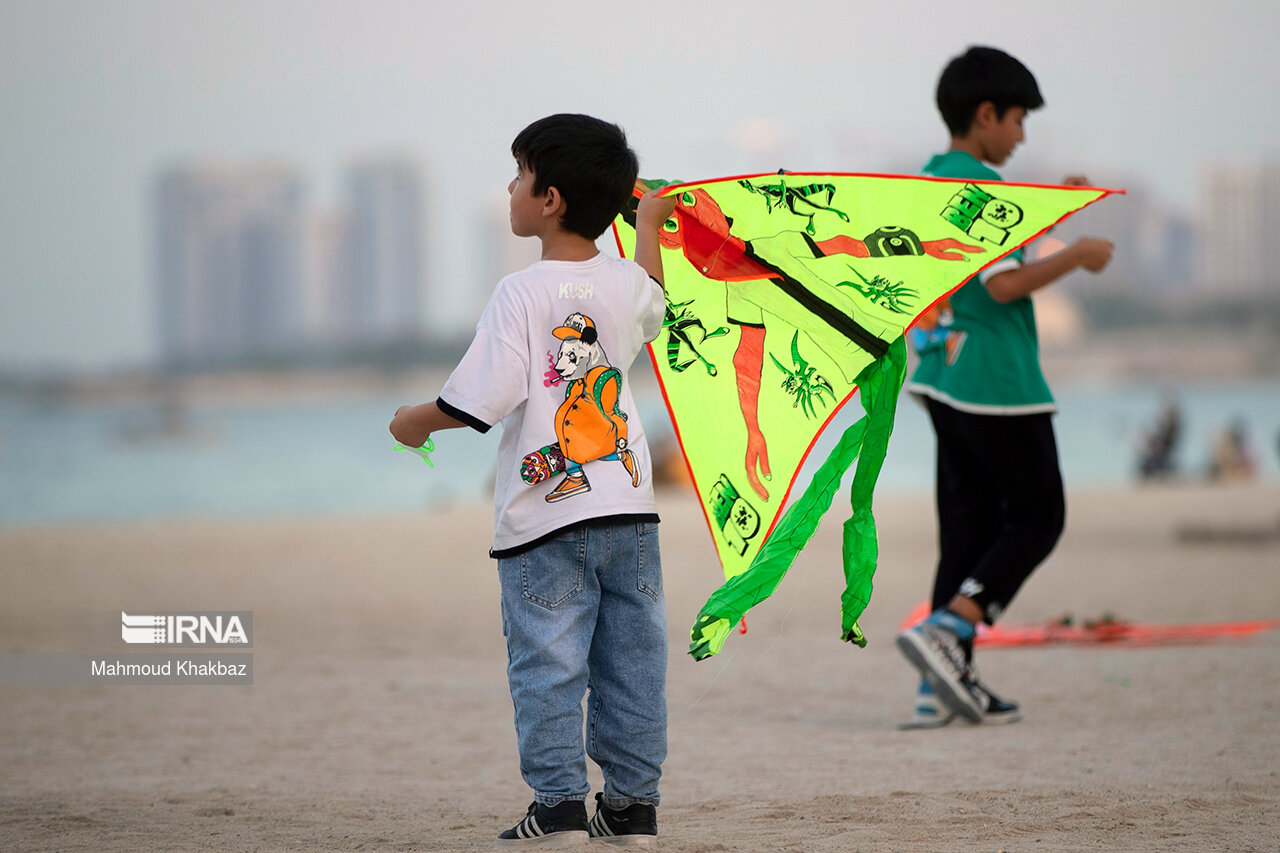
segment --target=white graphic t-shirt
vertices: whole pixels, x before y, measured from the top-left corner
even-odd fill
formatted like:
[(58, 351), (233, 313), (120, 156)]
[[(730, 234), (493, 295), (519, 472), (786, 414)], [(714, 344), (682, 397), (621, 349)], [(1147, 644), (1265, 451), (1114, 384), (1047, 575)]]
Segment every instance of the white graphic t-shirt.
[(644, 344), (656, 337), (662, 326), (665, 304), (661, 287), (634, 262), (600, 255), (583, 262), (541, 261), (503, 279), (496, 288), (478, 324), (474, 340), (439, 394), (438, 405), (446, 413), (483, 432), (498, 422), (502, 427), (495, 487), (494, 557), (510, 554), (562, 528), (586, 520), (616, 516), (656, 516), (649, 451), (627, 379), (626, 371)]

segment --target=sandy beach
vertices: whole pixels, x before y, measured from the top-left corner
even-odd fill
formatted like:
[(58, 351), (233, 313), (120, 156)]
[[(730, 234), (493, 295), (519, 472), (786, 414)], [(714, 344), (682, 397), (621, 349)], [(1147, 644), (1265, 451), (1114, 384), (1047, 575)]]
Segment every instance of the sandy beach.
[[(0, 851), (192, 850), (479, 850), (522, 815), (531, 797), (518, 775), (494, 565), (486, 556), (492, 510), (475, 504), (395, 517), (88, 525), (0, 529), (5, 594), (0, 599), (0, 652), (121, 651), (119, 610), (253, 610), (255, 678), (253, 687), (0, 687)], [(939, 731), (898, 731), (909, 712), (915, 678), (892, 645), (897, 626), (930, 584), (935, 532), (929, 496), (882, 494), (877, 501), (882, 551), (874, 598), (862, 622), (871, 643), (864, 651), (839, 642), (839, 523), (830, 517), (776, 594), (748, 617), (749, 633), (731, 638), (722, 656), (696, 664), (686, 654), (688, 624), (720, 577), (702, 517), (691, 494), (669, 490), (658, 494), (671, 641), (670, 744), (660, 815), (661, 849), (669, 851), (1275, 851), (1280, 844), (1280, 631), (1241, 641), (1166, 647), (1043, 646), (982, 651), (984, 679), (1023, 704), (1024, 721), (1004, 728), (954, 724)], [(1007, 614), (1007, 623), (1040, 623), (1063, 613), (1165, 623), (1272, 618), (1280, 606), (1280, 485), (1243, 487), (1172, 486), (1070, 495), (1067, 535)]]

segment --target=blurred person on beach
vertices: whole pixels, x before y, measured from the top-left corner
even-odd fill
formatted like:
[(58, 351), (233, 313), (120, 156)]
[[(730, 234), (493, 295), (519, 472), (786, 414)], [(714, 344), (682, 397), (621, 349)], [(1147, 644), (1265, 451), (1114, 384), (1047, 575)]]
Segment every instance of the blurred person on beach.
[(1255, 479), (1257, 466), (1249, 442), (1245, 425), (1242, 420), (1237, 419), (1228, 427), (1220, 431), (1213, 444), (1207, 479), (1216, 483), (1246, 482)]
[(1181, 412), (1176, 400), (1170, 394), (1165, 400), (1155, 427), (1151, 431), (1144, 433), (1139, 462), (1139, 477), (1143, 480), (1170, 478), (1177, 473), (1174, 454), (1181, 437)]
[[(1031, 294), (1079, 267), (1097, 273), (1109, 263), (1113, 244), (1103, 239), (1083, 238), (1046, 258), (1031, 263), (1016, 250), (958, 288), (940, 313), (945, 325), (918, 342), (919, 364), (907, 388), (926, 406), (937, 437), (936, 493), (940, 550), (929, 616), (898, 636), (896, 644), (921, 675), (911, 728), (942, 727), (958, 716), (974, 723), (1014, 722), (1021, 717), (1018, 704), (999, 698), (980, 680), (972, 657), (977, 622), (995, 623), (1028, 576), (1052, 551), (1065, 525), (1065, 498), (1051, 416), (1057, 409), (1042, 372)], [(949, 150), (934, 156), (924, 168), (924, 175), (987, 182), (1002, 180), (987, 164), (1002, 165), (1024, 139), (1023, 118), (1045, 103), (1032, 73), (1013, 56), (991, 47), (973, 47), (947, 64), (937, 85), (936, 103), (951, 136)], [(1064, 184), (1087, 185), (1084, 177), (1066, 177)]]
[[(595, 839), (646, 846), (655, 844), (659, 778), (667, 750), (666, 621), (650, 454), (625, 372), (641, 348), (661, 330), (665, 305), (658, 233), (675, 204), (648, 193), (638, 204), (635, 262), (604, 256), (594, 243), (631, 198), (639, 164), (620, 127), (588, 116), (560, 114), (538, 120), (520, 132), (511, 145), (518, 173), (509, 186), (512, 233), (540, 239), (541, 260), (497, 283), (469, 348), (433, 402), (398, 409), (389, 430), (404, 446), (419, 447), (437, 430), (469, 426), (483, 433), (501, 422), (495, 497), (495, 534), (490, 556), (497, 559), (521, 774), (535, 795), (524, 819), (498, 836), (498, 846), (572, 845)], [(600, 766), (605, 783), (589, 821), (584, 800), (589, 792), (586, 754)], [(585, 755), (582, 700), (587, 695)]]

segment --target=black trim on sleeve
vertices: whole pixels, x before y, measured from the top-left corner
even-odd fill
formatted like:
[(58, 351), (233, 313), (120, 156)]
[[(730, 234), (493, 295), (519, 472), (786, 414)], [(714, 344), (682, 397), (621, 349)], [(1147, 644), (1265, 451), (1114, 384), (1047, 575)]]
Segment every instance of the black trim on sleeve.
[(581, 527), (603, 527), (618, 523), (659, 523), (659, 516), (654, 512), (644, 514), (619, 514), (584, 520), (554, 530), (529, 542), (499, 550), (490, 549), (490, 558), (501, 559), (517, 556), (569, 531)]
[(437, 398), (436, 404), (441, 412), (469, 426), (478, 432), (483, 434), (491, 429), (491, 425), (487, 424), (470, 414), (461, 410), (445, 401), (441, 398)]
[(655, 276), (649, 275), (649, 279), (659, 286), (661, 288), (665, 290), (663, 283), (659, 281)]

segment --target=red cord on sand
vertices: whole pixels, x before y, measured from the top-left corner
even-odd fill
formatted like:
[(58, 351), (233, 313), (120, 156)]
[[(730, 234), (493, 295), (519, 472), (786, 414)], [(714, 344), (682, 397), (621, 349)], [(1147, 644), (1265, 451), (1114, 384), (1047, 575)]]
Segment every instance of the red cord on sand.
[[(1029, 646), (1056, 643), (1098, 643), (1135, 646), (1178, 645), (1203, 643), (1221, 639), (1238, 639), (1280, 629), (1280, 619), (1253, 620), (1230, 622), (1167, 624), (1136, 623), (1119, 620), (1108, 614), (1095, 621), (1086, 620), (1081, 624), (1066, 616), (1037, 625), (977, 625), (976, 644), (980, 646)], [(920, 602), (900, 625), (900, 630), (905, 630), (929, 615), (929, 602)]]
[(741, 618), (740, 624), (738, 628), (739, 635), (746, 634), (748, 630), (746, 620), (745, 622), (745, 616)]

